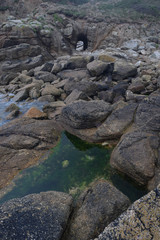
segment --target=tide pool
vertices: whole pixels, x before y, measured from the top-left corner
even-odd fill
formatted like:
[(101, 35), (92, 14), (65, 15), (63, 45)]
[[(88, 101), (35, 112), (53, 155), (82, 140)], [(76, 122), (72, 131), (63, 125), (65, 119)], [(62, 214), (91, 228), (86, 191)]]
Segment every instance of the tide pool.
[(79, 195), (81, 191), (85, 189), (94, 179), (103, 178), (108, 180), (121, 191), (129, 197), (132, 202), (144, 195), (146, 191), (135, 184), (125, 177), (118, 174), (115, 170), (111, 168), (109, 161), (112, 149), (105, 148), (100, 145), (92, 144), (87, 143), (74, 136), (67, 133), (62, 133), (61, 139), (59, 143), (56, 147), (51, 150), (51, 154), (49, 156), (45, 161), (41, 162), (37, 165), (28, 169), (21, 171), (18, 177), (14, 181), (14, 188), (1, 198), (0, 203), (13, 198), (22, 197), (28, 194), (34, 193), (38, 193), (44, 191), (50, 191), (50, 190), (66, 192), (71, 194), (75, 197)]

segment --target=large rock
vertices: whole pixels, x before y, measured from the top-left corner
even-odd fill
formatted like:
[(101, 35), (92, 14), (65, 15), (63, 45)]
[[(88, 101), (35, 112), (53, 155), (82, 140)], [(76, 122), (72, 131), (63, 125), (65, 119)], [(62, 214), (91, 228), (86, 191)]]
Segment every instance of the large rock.
[(34, 73), (35, 78), (42, 80), (45, 82), (52, 82), (56, 80), (57, 78), (55, 75), (49, 72), (45, 71), (35, 71), (35, 75)]
[(60, 96), (63, 91), (62, 90), (57, 88), (50, 84), (48, 85), (47, 85), (42, 89), (41, 94), (42, 96), (47, 95)]
[(43, 56), (41, 55), (39, 55), (35, 57), (28, 57), (27, 60), (13, 60), (7, 61), (2, 64), (2, 71), (5, 72), (21, 72), (23, 70), (29, 70), (38, 66), (42, 65), (43, 63)]
[(61, 121), (65, 127), (66, 124), (73, 128), (78, 129), (83, 129), (90, 128), (98, 126), (101, 122), (105, 120), (110, 113), (111, 112), (111, 108), (110, 104), (105, 102), (101, 100), (93, 101), (86, 101), (80, 100), (68, 105), (62, 109), (61, 117)]
[(149, 97), (149, 98), (144, 100), (139, 106), (136, 113), (135, 121), (136, 125), (140, 128), (142, 128), (145, 130), (160, 131), (160, 95), (156, 95), (158, 96)]
[(7, 73), (3, 74), (0, 78), (0, 85), (8, 85), (12, 80), (18, 76), (18, 74), (16, 73)]
[(135, 77), (137, 73), (137, 67), (131, 63), (130, 63), (123, 61), (117, 61), (114, 65), (114, 69), (112, 77), (113, 77), (113, 80), (117, 80), (116, 81), (128, 78), (129, 77)]
[(156, 52), (155, 50), (151, 56), (151, 58), (158, 60), (160, 60), (160, 50), (157, 50)]
[(79, 80), (79, 81), (81, 80), (89, 77), (89, 75), (87, 71), (88, 70), (82, 69), (77, 69), (73, 70), (64, 70), (58, 73), (58, 74), (56, 75), (62, 79), (75, 79), (75, 78)]
[(147, 184), (148, 181), (154, 176), (155, 172), (155, 167), (156, 157), (155, 150), (152, 145), (153, 140), (158, 142), (158, 140), (157, 136), (151, 133), (146, 133), (139, 130), (123, 135), (120, 141), (113, 151), (111, 157), (111, 165), (115, 168), (121, 172), (122, 172), (141, 184)]
[(41, 50), (40, 46), (32, 46), (29, 44), (24, 43), (14, 46), (3, 49), (5, 48), (1, 48), (0, 51), (0, 61), (3, 61), (15, 59), (24, 59), (26, 57), (33, 57), (38, 55), (41, 54)]
[(92, 56), (74, 56), (72, 57), (68, 60), (66, 68), (69, 69), (81, 68), (85, 68), (89, 62), (93, 61), (94, 57)]
[(72, 198), (68, 194), (57, 192), (47, 192), (43, 193), (37, 194), (32, 194), (18, 199), (14, 199), (7, 202), (0, 206), (0, 239), (2, 240), (11, 239), (15, 240), (20, 239), (45, 239), (60, 240), (64, 231), (66, 227), (69, 216), (71, 212), (72, 206)]
[(70, 94), (72, 91), (77, 90), (84, 93), (85, 94), (90, 97), (96, 95), (98, 91), (99, 93), (100, 88), (99, 85), (91, 81), (83, 80), (81, 81), (69, 80), (65, 83), (64, 88), (64, 89), (67, 94)]
[(122, 102), (110, 115), (99, 128), (98, 128), (96, 133), (98, 137), (98, 139), (104, 140), (109, 139), (115, 139), (121, 137), (122, 135), (131, 124), (133, 122), (134, 116), (137, 106), (138, 105), (134, 103), (128, 104)]
[(130, 203), (128, 198), (108, 182), (104, 180), (100, 180), (96, 182), (82, 194), (79, 198), (77, 202), (77, 208), (74, 213), (71, 222), (70, 228), (67, 235), (67, 240), (89, 240), (92, 238), (97, 236), (104, 228), (107, 225), (121, 213), (126, 210)]
[(106, 227), (103, 233), (99, 235), (100, 236), (94, 240), (107, 240), (114, 239), (121, 240), (119, 239), (132, 240), (138, 239), (147, 240), (152, 240), (150, 239), (159, 240), (160, 238), (160, 223), (159, 219), (160, 213), (160, 184), (155, 191), (152, 191), (145, 196), (135, 202), (132, 206), (117, 219)]
[(111, 73), (113, 70), (113, 63), (104, 62), (99, 60), (95, 60), (87, 64), (87, 68), (89, 72), (92, 77), (97, 76), (99, 76), (104, 73)]
[(56, 145), (59, 139), (60, 131), (55, 121), (47, 120), (38, 120), (27, 118), (20, 118), (13, 121), (0, 127), (0, 160), (1, 158), (0, 165), (0, 188), (1, 188), (7, 185), (19, 171), (32, 165), (36, 163), (44, 153)]

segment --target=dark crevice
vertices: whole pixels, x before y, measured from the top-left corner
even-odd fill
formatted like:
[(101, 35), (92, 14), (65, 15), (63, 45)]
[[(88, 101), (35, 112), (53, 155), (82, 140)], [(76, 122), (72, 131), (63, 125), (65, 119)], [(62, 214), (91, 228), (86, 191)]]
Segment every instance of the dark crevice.
[(83, 43), (83, 50), (86, 50), (88, 47), (88, 39), (86, 34), (82, 33), (80, 33), (79, 35), (78, 33), (76, 44), (80, 41), (84, 42)]

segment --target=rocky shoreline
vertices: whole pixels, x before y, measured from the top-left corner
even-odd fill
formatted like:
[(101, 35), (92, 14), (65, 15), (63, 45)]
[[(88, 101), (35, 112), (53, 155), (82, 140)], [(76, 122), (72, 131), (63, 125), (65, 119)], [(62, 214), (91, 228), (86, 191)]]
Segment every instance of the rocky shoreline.
[[(21, 199), (11, 200), (0, 206), (1, 216), (1, 222), (0, 239), (7, 239), (70, 239), (87, 240), (95, 238), (108, 226), (98, 239), (134, 239), (139, 236), (143, 239), (159, 239), (159, 187), (153, 192), (160, 182), (160, 55), (158, 23), (118, 23), (110, 21), (109, 25), (101, 19), (99, 14), (95, 20), (89, 12), (83, 23), (81, 17), (74, 18), (66, 14), (67, 7), (46, 3), (41, 3), (38, 11), (23, 19), (17, 19), (11, 15), (0, 27), (0, 94), (9, 99), (13, 96), (11, 106), (5, 110), (9, 111), (7, 118), (10, 122), (0, 127), (0, 189), (6, 187), (19, 171), (34, 164), (50, 149), (57, 144), (61, 132), (65, 130), (78, 137), (89, 142), (115, 146), (110, 159), (111, 166), (128, 177), (152, 191), (127, 209), (130, 204), (129, 199), (106, 181), (101, 180), (94, 183), (80, 196), (75, 205), (72, 198), (68, 194), (52, 192), (29, 195)], [(23, 115), (20, 112), (16, 103), (23, 101), (29, 102), (37, 99), (43, 106), (43, 111), (33, 108)], [(78, 41), (83, 41), (85, 51), (80, 52), (76, 51), (76, 45)], [(152, 229), (151, 225), (154, 218), (157, 230)], [(118, 220), (114, 220), (125, 210), (127, 210)], [(146, 215), (147, 211), (151, 212), (151, 218)], [(133, 223), (129, 222), (130, 217), (133, 218)], [(48, 218), (49, 224), (44, 220)], [(29, 218), (29, 224), (25, 225)], [(137, 227), (133, 233), (133, 227)], [(13, 225), (13, 219), (16, 219)]]

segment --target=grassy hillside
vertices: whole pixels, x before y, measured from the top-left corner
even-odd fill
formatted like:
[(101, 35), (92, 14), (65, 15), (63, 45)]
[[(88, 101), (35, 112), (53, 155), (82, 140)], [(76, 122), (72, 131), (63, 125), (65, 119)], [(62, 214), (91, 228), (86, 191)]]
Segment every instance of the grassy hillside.
[(135, 18), (139, 16), (143, 17), (147, 16), (154, 17), (160, 17), (160, 0), (151, 0), (153, 1), (147, 0), (97, 0), (98, 3), (99, 1), (99, 8), (102, 12), (107, 14), (110, 13), (117, 13), (126, 15), (131, 17), (134, 16), (135, 16)]

